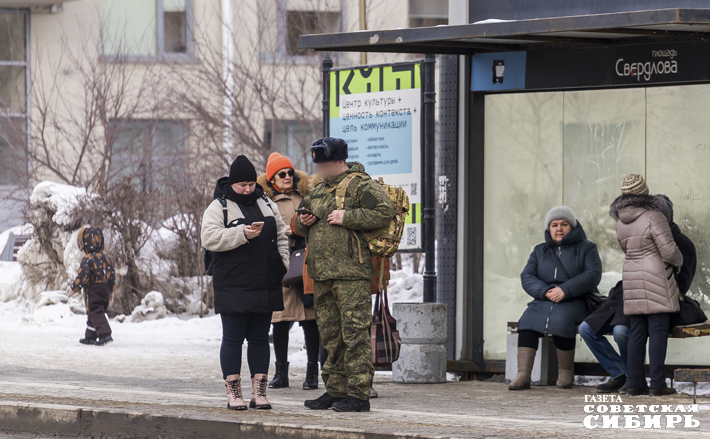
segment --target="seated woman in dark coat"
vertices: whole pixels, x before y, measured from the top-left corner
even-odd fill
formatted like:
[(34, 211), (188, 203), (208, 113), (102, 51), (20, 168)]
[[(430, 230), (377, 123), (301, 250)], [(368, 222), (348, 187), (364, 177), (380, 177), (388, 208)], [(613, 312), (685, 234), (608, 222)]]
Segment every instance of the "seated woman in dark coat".
[(521, 275), (522, 287), (533, 299), (519, 321), (518, 330), (518, 373), (509, 386), (510, 391), (530, 388), (531, 373), (539, 339), (542, 335), (552, 335), (558, 357), (558, 379), (556, 385), (561, 388), (571, 388), (574, 377), (574, 356), (577, 327), (589, 314), (584, 296), (595, 291), (601, 279), (602, 267), (596, 245), (588, 240), (584, 231), (571, 209), (565, 206), (552, 208), (546, 217), (545, 242), (535, 247)]

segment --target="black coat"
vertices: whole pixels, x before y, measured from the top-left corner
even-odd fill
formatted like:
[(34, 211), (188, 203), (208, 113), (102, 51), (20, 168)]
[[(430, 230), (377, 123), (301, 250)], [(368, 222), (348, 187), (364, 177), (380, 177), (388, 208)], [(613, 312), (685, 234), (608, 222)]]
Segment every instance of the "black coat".
[(584, 320), (588, 324), (596, 331), (600, 331), (603, 326), (608, 323), (610, 326), (622, 325), (630, 328), (630, 318), (624, 314), (623, 309), (624, 305), (623, 298), (623, 281), (619, 281), (609, 292), (608, 300), (596, 311)]
[[(259, 204), (263, 203), (270, 204), (261, 191), (259, 199), (251, 204), (236, 203), (244, 217), (230, 223), (229, 227), (263, 221), (264, 225), (261, 233), (258, 237), (250, 239), (248, 243), (228, 251), (214, 252), (213, 281), (214, 290), (215, 312), (228, 314), (243, 313), (269, 313), (283, 310), (284, 306), (281, 282), (287, 271), (277, 245), (277, 229), (275, 217), (264, 215)], [(228, 203), (233, 203), (226, 189), (226, 178), (219, 179), (215, 193), (215, 199), (227, 194)]]
[(677, 286), (682, 294), (686, 294), (689, 290), (695, 274), (697, 262), (697, 256), (695, 247), (691, 240), (685, 235), (681, 231), (679, 227), (676, 223), (671, 223), (671, 230), (675, 242), (683, 257), (683, 263), (681, 267), (680, 272), (675, 274)]
[[(601, 279), (602, 271), (601, 261), (595, 244), (586, 239), (586, 234), (578, 221), (576, 226), (563, 240), (559, 248), (553, 240), (549, 232), (545, 232), (546, 242), (535, 247), (521, 275), (522, 287), (534, 300), (529, 303), (519, 322), (518, 330), (531, 330), (546, 334), (571, 338), (576, 336), (578, 326), (589, 314), (584, 297), (587, 293), (595, 292)], [(557, 285), (565, 292), (565, 300), (555, 304), (544, 296), (547, 291)], [(556, 253), (561, 249), (560, 259), (564, 265), (565, 271), (560, 265)], [(570, 277), (565, 276), (566, 269)]]

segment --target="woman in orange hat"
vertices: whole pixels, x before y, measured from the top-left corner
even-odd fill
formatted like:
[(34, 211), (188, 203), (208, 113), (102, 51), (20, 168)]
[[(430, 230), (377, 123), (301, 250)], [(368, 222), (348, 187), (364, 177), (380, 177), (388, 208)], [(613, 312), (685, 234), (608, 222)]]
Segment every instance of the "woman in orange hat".
[[(318, 389), (318, 372), (319, 334), (315, 318), (313, 294), (306, 295), (302, 285), (296, 288), (283, 286), (284, 311), (273, 313), (272, 321), (273, 329), (273, 342), (276, 360), (276, 370), (274, 378), (269, 384), (270, 388), (289, 387), (288, 371), (289, 367), (288, 357), (289, 331), (293, 322), (299, 322), (304, 332), (308, 361), (305, 381), (303, 385), (303, 390)], [(269, 156), (265, 173), (258, 177), (258, 183), (264, 188), (265, 194), (275, 202), (282, 217), (289, 224), (301, 202), (314, 186), (314, 181), (307, 173), (295, 170), (291, 160), (275, 152)], [(289, 226), (287, 233), (291, 250), (305, 249), (305, 239), (292, 233)]]

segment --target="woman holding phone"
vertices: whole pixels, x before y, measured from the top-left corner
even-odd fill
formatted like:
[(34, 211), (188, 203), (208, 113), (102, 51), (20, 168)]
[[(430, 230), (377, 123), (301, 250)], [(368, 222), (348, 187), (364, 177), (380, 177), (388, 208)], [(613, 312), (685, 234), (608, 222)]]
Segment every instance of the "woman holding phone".
[(228, 408), (234, 410), (244, 410), (248, 408), (241, 390), (242, 345), (245, 339), (248, 343), (247, 356), (252, 382), (252, 393), (249, 407), (259, 409), (270, 409), (271, 405), (266, 397), (270, 351), (268, 336), (273, 312), (285, 310), (280, 282), (287, 271), (289, 262), (289, 249), (286, 227), (275, 204), (264, 195), (264, 190), (256, 181), (257, 177), (255, 167), (245, 156), (239, 155), (231, 165), (229, 176), (218, 179), (214, 193), (215, 200), (209, 205), (203, 216), (201, 237), (204, 247), (214, 253), (213, 280), (215, 311), (221, 316), (223, 331), (220, 359), (223, 376), (227, 388)]
[[(308, 360), (305, 380), (302, 387), (305, 390), (318, 389), (318, 358), (320, 341), (318, 329), (315, 319), (313, 294), (304, 294), (304, 288), (302, 284), (296, 288), (283, 286), (284, 310), (273, 314), (272, 320), (273, 330), (273, 341), (275, 356), (275, 376), (269, 384), (269, 388), (280, 388), (289, 387), (289, 364), (288, 360), (289, 332), (292, 324), (297, 321), (303, 329)], [(304, 197), (309, 194), (314, 184), (311, 177), (304, 172), (296, 170), (290, 160), (278, 153), (272, 153), (268, 159), (265, 173), (259, 176), (258, 182), (264, 189), (266, 195), (275, 202), (284, 221), (287, 225), (286, 233), (289, 238), (289, 248), (292, 251), (306, 248), (305, 238), (293, 234), (289, 225)]]

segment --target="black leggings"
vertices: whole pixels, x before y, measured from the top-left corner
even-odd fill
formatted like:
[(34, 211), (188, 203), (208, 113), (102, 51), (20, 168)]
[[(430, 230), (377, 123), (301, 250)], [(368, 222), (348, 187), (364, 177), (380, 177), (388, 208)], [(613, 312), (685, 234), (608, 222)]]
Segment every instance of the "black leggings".
[[(273, 323), (273, 342), (276, 361), (282, 363), (288, 362), (289, 332), (292, 322), (283, 322)], [(307, 320), (300, 323), (303, 328), (308, 362), (317, 362), (320, 342), (318, 328), (315, 320)]]
[[(543, 334), (539, 332), (530, 330), (520, 330), (518, 333), (518, 347), (524, 347), (531, 348), (536, 350), (538, 348), (539, 338), (543, 336)], [(556, 348), (563, 351), (570, 351), (575, 349), (576, 339), (575, 337), (570, 338), (553, 335), (553, 341)]]
[(220, 352), (220, 361), (224, 379), (225, 377), (236, 374), (241, 374), (242, 358), (242, 346), (245, 339), (248, 341), (247, 358), (252, 378), (255, 374), (268, 374), (270, 355), (268, 336), (272, 313), (268, 313), (252, 313), (220, 314), (223, 328), (223, 337)]

